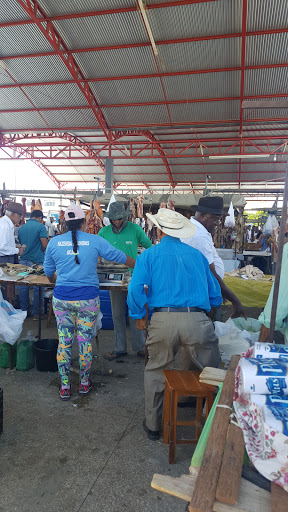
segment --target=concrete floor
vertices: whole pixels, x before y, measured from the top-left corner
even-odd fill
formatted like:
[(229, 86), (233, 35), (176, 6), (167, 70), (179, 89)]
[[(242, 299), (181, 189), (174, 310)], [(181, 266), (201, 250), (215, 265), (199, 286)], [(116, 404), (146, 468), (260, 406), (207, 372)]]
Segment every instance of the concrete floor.
[[(160, 442), (149, 441), (141, 426), (144, 416), (143, 374), (143, 360), (132, 354), (130, 349), (128, 357), (112, 362), (105, 361), (104, 371), (98, 359), (94, 358), (91, 375), (94, 385), (93, 389), (85, 398), (77, 394), (78, 376), (75, 372), (71, 374), (73, 396), (69, 402), (61, 402), (58, 393), (59, 380), (58, 373), (42, 373), (34, 369), (27, 372), (10, 371), (0, 368), (0, 385), (4, 391), (4, 431), (0, 439), (0, 512), (7, 512), (107, 512), (173, 512), (184, 512), (185, 505), (183, 501), (152, 489), (150, 485), (154, 473), (178, 476), (188, 471), (194, 447), (190, 445), (177, 446), (175, 465), (168, 465), (168, 447)], [(113, 331), (100, 331), (101, 353), (113, 349)], [(53, 318), (49, 331), (45, 327), (44, 319), (42, 337), (57, 338), (56, 324)], [(22, 335), (32, 328), (36, 335), (37, 327), (31, 319), (26, 319)], [(76, 346), (73, 351), (74, 366), (78, 366)], [(192, 413), (190, 409), (185, 409), (185, 414)]]

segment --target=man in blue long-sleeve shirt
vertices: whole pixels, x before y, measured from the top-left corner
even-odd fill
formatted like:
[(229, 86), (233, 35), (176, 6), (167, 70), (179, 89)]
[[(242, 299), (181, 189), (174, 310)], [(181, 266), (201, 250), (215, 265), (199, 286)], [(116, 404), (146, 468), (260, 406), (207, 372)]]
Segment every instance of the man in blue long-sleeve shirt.
[[(138, 327), (144, 329), (146, 309), (145, 304), (154, 311), (149, 325), (147, 343), (149, 358), (144, 375), (145, 401), (145, 419), (143, 425), (151, 440), (159, 439), (163, 405), (164, 388), (165, 386), (163, 370), (173, 368), (174, 358), (181, 345), (189, 358), (200, 368), (207, 366), (220, 367), (221, 360), (217, 340), (212, 322), (205, 314), (214, 306), (219, 306), (222, 301), (220, 286), (210, 270), (207, 259), (197, 250), (181, 242), (180, 238), (192, 237), (196, 229), (190, 221), (178, 213), (167, 209), (160, 209), (156, 215), (146, 214), (157, 227), (157, 233), (161, 243), (147, 250), (138, 257), (128, 291), (128, 305), (131, 317), (138, 320)], [(143, 285), (148, 285), (147, 297)]]

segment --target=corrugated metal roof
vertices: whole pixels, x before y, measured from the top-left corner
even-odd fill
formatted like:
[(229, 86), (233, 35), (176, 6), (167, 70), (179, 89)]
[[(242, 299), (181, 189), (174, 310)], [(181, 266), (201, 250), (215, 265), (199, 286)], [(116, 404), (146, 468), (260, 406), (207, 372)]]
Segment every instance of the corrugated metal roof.
[(247, 70), (245, 73), (245, 96), (252, 95), (267, 95), (267, 96), (280, 93), (288, 93), (288, 67), (286, 68), (265, 69)]
[(63, 38), (65, 37), (66, 43), (72, 48), (85, 48), (93, 46), (97, 46), (116, 45), (149, 41), (144, 25), (140, 17), (138, 12), (128, 12), (121, 14), (121, 13), (99, 16), (83, 18), (78, 18), (58, 21), (53, 24)]
[(130, 48), (123, 50), (113, 50), (109, 51), (89, 52), (75, 55), (75, 59), (84, 71), (87, 78), (108, 77), (144, 74), (157, 72), (152, 55), (152, 50), (148, 47), (141, 48)]
[(163, 91), (161, 87), (161, 83), (159, 78), (146, 78), (142, 80), (110, 81), (94, 83), (90, 82), (91, 88), (96, 98), (100, 104), (120, 104), (142, 102), (163, 101)]
[(25, 83), (29, 83), (60, 80), (71, 80), (71, 75), (59, 56), (50, 56), (30, 58), (11, 60), (4, 61), (9, 72), (16, 81), (21, 84)]
[(27, 108), (31, 108), (31, 103), (20, 89), (11, 89), (13, 90), (5, 89), (0, 89), (0, 108), (4, 110), (8, 109)]
[[(58, 84), (60, 85), (50, 85), (39, 87), (24, 87), (23, 89), (29, 97), (33, 102), (37, 108), (42, 108), (72, 106), (82, 106), (89, 105), (85, 97), (76, 84), (68, 84), (64, 85)], [(0, 91), (0, 105), (1, 103), (1, 89)], [(28, 105), (31, 107), (31, 104)]]
[(1, 23), (6, 23), (15, 21), (22, 20), (30, 19), (29, 15), (27, 14), (26, 13), (17, 1), (18, 0), (9, 0), (9, 3), (4, 1), (2, 4), (6, 3), (7, 9), (3, 8), (6, 6), (1, 6), (1, 10), (0, 15), (1, 19)]
[[(22, 25), (3, 27), (1, 29), (1, 55), (4, 56), (26, 54), (41, 52), (51, 51), (51, 46), (39, 29), (33, 24), (26, 25)], [(5, 8), (1, 7), (1, 20)], [(24, 9), (23, 11), (23, 19), (26, 19)]]
[(42, 119), (40, 115), (36, 112), (14, 113), (10, 113), (4, 114), (0, 112), (0, 130), (4, 131), (11, 129), (9, 128), (27, 130), (34, 126), (41, 129), (47, 129), (47, 126)]
[(132, 125), (139, 124), (143, 123), (143, 125), (151, 123), (151, 118), (155, 124), (160, 123), (169, 123), (169, 119), (166, 107), (163, 105), (156, 105), (148, 106), (150, 105), (143, 107), (137, 107), (115, 108), (103, 109), (103, 112), (108, 122), (111, 126)]
[(159, 54), (162, 60), (159, 62), (159, 66), (163, 71), (168, 72), (191, 70), (196, 70), (221, 68), (241, 66), (241, 38), (225, 39), (190, 42), (178, 44), (162, 45), (158, 47)]
[(176, 100), (184, 100), (197, 98), (222, 97), (240, 97), (240, 80), (241, 72), (239, 71), (229, 72), (225, 72), (206, 74), (184, 76), (164, 77), (163, 82), (165, 88), (167, 99), (171, 101)]
[(80, 12), (99, 11), (108, 9), (119, 8), (124, 7), (135, 6), (135, 0), (61, 0), (61, 2), (58, 0), (51, 2), (51, 0), (42, 0), (41, 5), (48, 15), (53, 16)]
[(269, 64), (273, 62), (274, 64), (287, 63), (287, 55), (288, 33), (281, 33), (279, 34), (269, 34), (258, 36), (248, 37), (246, 45), (245, 62), (246, 66)]
[(48, 111), (41, 113), (50, 126), (57, 127), (61, 127), (65, 126), (68, 130), (69, 127), (86, 125), (87, 126), (94, 126), (98, 124), (97, 120), (92, 110), (88, 110), (84, 110), (54, 111)]
[(247, 3), (247, 31), (264, 30), (274, 29), (275, 27), (280, 28), (286, 28), (288, 24), (288, 15), (287, 4), (286, 0), (249, 0)]
[(199, 120), (205, 121), (214, 120), (231, 120), (239, 118), (240, 102), (236, 100), (228, 102), (223, 101), (217, 102), (186, 104), (170, 105), (169, 107), (172, 119), (175, 122), (191, 122)]
[(221, 2), (207, 2), (176, 6), (168, 9), (157, 9), (148, 11), (148, 18), (154, 36), (156, 40), (161, 40), (172, 39), (180, 37), (202, 36), (210, 34), (218, 34), (236, 32), (241, 32), (242, 8), (242, 0), (221, 0)]

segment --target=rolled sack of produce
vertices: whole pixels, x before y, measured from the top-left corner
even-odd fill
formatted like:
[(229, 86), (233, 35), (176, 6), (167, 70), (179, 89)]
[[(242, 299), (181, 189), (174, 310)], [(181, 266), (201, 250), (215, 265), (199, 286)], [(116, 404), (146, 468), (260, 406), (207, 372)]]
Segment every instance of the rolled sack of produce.
[[(242, 392), (247, 394), (268, 395), (268, 394), (275, 395), (288, 395), (288, 362), (281, 361), (278, 359), (272, 359), (242, 358), (239, 363), (240, 369), (240, 379)], [(253, 397), (250, 398), (253, 402)]]
[(258, 359), (264, 358), (275, 359), (279, 359), (288, 362), (288, 345), (281, 345), (265, 343), (261, 343), (257, 342), (254, 346), (254, 357)]
[(262, 409), (264, 420), (267, 424), (271, 427), (287, 436), (288, 436), (288, 396), (270, 395), (253, 395), (252, 399), (255, 404), (259, 405)]

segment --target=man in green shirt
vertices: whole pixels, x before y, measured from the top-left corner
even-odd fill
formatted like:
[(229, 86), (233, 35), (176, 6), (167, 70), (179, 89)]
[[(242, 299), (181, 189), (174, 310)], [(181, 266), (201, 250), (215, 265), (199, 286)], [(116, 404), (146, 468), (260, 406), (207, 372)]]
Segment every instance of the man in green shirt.
[[(100, 230), (99, 235), (109, 242), (112, 245), (134, 259), (136, 259), (138, 254), (138, 244), (145, 248), (151, 247), (152, 243), (140, 226), (128, 221), (128, 216), (123, 203), (115, 202), (110, 205), (109, 211), (104, 215), (108, 217), (110, 221), (110, 225), (105, 227)], [(125, 316), (126, 304), (126, 291), (110, 290), (110, 296), (113, 322), (114, 324), (114, 332), (115, 346), (114, 351), (108, 353), (105, 357), (109, 360), (113, 360), (127, 355), (126, 340), (126, 320)], [(132, 349), (141, 357), (145, 356), (144, 350), (145, 346), (145, 332), (136, 328), (136, 321), (129, 317)]]

